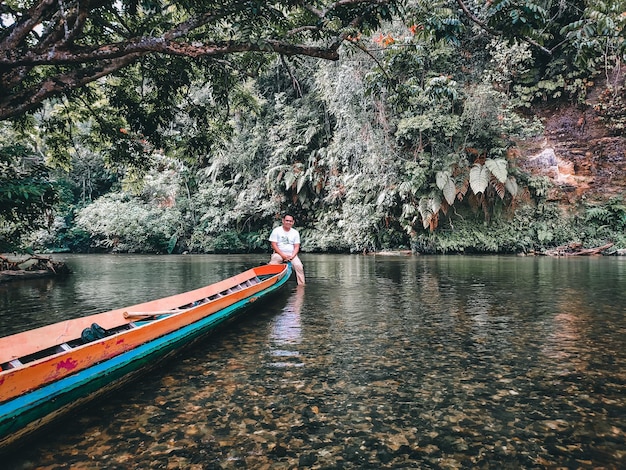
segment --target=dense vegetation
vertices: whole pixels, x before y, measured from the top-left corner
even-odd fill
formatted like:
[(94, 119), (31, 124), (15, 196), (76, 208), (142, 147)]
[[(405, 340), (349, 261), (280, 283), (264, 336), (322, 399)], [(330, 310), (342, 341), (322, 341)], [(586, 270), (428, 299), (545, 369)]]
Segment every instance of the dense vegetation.
[[(30, 100), (24, 112), (4, 119), (0, 141), (0, 249), (159, 252), (233, 252), (267, 250), (267, 236), (282, 210), (294, 212), (305, 251), (362, 251), (404, 248), (424, 252), (528, 252), (575, 241), (591, 247), (611, 241), (626, 249), (626, 203), (618, 198), (581, 206), (567, 213), (546, 198), (549, 181), (523, 172), (516, 163), (516, 144), (543, 131), (532, 110), (539, 104), (558, 102), (573, 105), (584, 102), (591, 87), (604, 86), (601, 105), (615, 133), (623, 132), (626, 121), (624, 79), (619, 69), (625, 58), (626, 2), (496, 0), (484, 2), (420, 0), (404, 2), (346, 2), (358, 10), (325, 18), (324, 31), (316, 30), (309, 38), (318, 49), (291, 49), (293, 42), (273, 43), (280, 33), (316, 23), (309, 18), (299, 24), (287, 11), (305, 16), (299, 2), (215, 2), (230, 7), (229, 16), (202, 26), (186, 45), (257, 44), (215, 56), (180, 53), (180, 45), (164, 50), (146, 48), (101, 78), (56, 91), (38, 102), (25, 96), (44, 82), (87, 72), (66, 60), (39, 69), (30, 63), (24, 81), (4, 90), (4, 104)], [(173, 2), (164, 16), (154, 15), (158, 2), (120, 2), (126, 45), (145, 31), (169, 31), (210, 5), (206, 2)], [(120, 31), (111, 27), (117, 12), (106, 9), (92, 16), (94, 28), (85, 28), (91, 53)], [(4, 22), (4, 40), (10, 35), (11, 24)], [(320, 54), (339, 51), (339, 60)], [(12, 73), (4, 69), (3, 86)]]

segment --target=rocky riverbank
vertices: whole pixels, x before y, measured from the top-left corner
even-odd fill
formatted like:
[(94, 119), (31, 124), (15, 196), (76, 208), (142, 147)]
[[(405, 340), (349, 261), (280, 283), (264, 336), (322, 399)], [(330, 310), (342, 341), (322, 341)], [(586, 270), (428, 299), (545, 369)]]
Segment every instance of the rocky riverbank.
[(55, 261), (48, 257), (34, 255), (26, 257), (19, 257), (11, 258), (5, 255), (0, 255), (0, 283), (8, 282), (16, 280), (20, 280), (58, 276), (64, 276), (70, 273), (68, 266), (64, 263), (59, 261)]

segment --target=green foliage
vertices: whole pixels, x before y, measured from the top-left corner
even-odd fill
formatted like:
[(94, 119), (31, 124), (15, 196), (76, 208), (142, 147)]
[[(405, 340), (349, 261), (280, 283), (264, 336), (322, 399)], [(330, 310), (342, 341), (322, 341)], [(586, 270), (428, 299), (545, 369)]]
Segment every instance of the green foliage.
[(181, 215), (176, 208), (161, 208), (147, 204), (138, 199), (119, 194), (109, 194), (98, 199), (88, 206), (80, 210), (76, 218), (76, 227), (91, 235), (91, 249), (118, 252), (166, 252), (171, 238), (177, 232)]
[(528, 107), (532, 104), (540, 100), (545, 102), (549, 100), (551, 101), (556, 100), (562, 96), (567, 83), (566, 79), (561, 75), (551, 78), (535, 82), (531, 85), (514, 85), (514, 91), (519, 98), (520, 103), (524, 103)]
[(418, 0), (416, 1), (407, 2), (403, 16), (406, 24), (415, 26), (414, 30), (414, 34), (417, 39), (425, 39), (445, 42), (452, 44), (458, 44), (462, 39), (462, 35), (464, 31), (464, 25), (460, 17), (456, 8), (444, 0)]
[(40, 158), (24, 145), (17, 144), (0, 147), (0, 250), (5, 251), (21, 249), (21, 239), (26, 233), (45, 226), (51, 217), (51, 212), (58, 199), (57, 193), (50, 178), (49, 170)]
[[(532, 53), (532, 60), (518, 61), (522, 57), (512, 48), (508, 54), (511, 60), (511, 67), (503, 67), (505, 56), (501, 54), (494, 56), (500, 66), (494, 70), (505, 72), (501, 75), (491, 75), (505, 85), (504, 91), (513, 91), (521, 105), (563, 97), (571, 97), (583, 103), (588, 88), (593, 83), (589, 79), (602, 74), (609, 76), (620, 68), (626, 48), (626, 44), (623, 40), (626, 23), (623, 13), (626, 7), (624, 0), (612, 2), (592, 2), (587, 0), (572, 3), (519, 0), (495, 0), (489, 2), (489, 8), (482, 10), (477, 8), (472, 12), (494, 31), (511, 42), (518, 49), (521, 41), (527, 44), (526, 50)], [(516, 73), (507, 74), (508, 70), (515, 71), (517, 61), (521, 66)]]
[(516, 39), (510, 40), (492, 39), (488, 45), (488, 49), (490, 56), (490, 60), (485, 72), (485, 81), (492, 86), (496, 90), (504, 93), (507, 97), (511, 98), (513, 90), (511, 84), (518, 83), (524, 79), (530, 71), (533, 63), (532, 52), (529, 44)]
[(619, 65), (626, 52), (626, 17), (624, 13), (626, 9), (626, 3), (622, 0), (615, 1), (594, 1), (585, 2), (585, 7), (581, 15), (575, 20), (563, 25), (560, 32), (567, 41), (567, 48), (572, 51), (574, 62), (581, 70), (612, 69), (614, 65)]
[(528, 175), (520, 174), (521, 179), (523, 184), (528, 188), (534, 198), (541, 200), (545, 199), (553, 185), (550, 179), (546, 176), (538, 176), (536, 177)]
[(298, 227), (302, 242), (301, 249), (306, 252), (350, 252), (352, 246), (346, 240), (342, 228), (344, 225), (343, 216), (340, 207), (332, 206), (327, 206), (327, 210), (321, 211), (314, 221), (308, 226)]
[[(0, 79), (4, 92), (0, 104), (0, 120), (22, 115), (38, 108), (44, 100), (67, 98), (71, 101), (82, 100), (87, 108), (92, 101), (85, 86), (117, 73), (118, 86), (129, 94), (120, 109), (127, 111), (121, 117), (129, 122), (134, 130), (156, 142), (159, 137), (157, 131), (173, 120), (179, 100), (191, 82), (197, 78), (195, 66), (199, 64), (219, 103), (240, 75), (256, 75), (276, 53), (286, 56), (305, 55), (335, 59), (343, 37), (358, 25), (361, 32), (368, 32), (398, 12), (394, 2), (363, 1), (355, 2), (317, 2), (315, 8), (289, 0), (268, 2), (217, 1), (196, 2), (180, 1), (163, 2), (122, 0), (114, 3), (89, 3), (71, 1), (46, 3), (44, 7), (33, 7), (30, 2), (11, 2), (11, 6), (3, 9), (3, 17), (0, 23), (0, 50), (4, 58)], [(115, 107), (119, 94), (115, 92), (110, 95)], [(124, 74), (125, 67), (137, 67), (133, 73)]]
[(274, 106), (275, 120), (268, 129), (268, 144), (271, 149), (268, 168), (266, 172), (266, 180), (271, 192), (276, 193), (285, 193), (290, 200), (304, 209), (310, 209), (315, 200), (319, 197), (323, 184), (323, 169), (320, 164), (320, 154), (316, 151), (324, 144), (325, 138), (324, 116), (321, 112), (320, 105), (313, 94), (301, 99), (297, 98), (291, 103), (287, 102), (285, 94), (277, 94)]
[(34, 251), (46, 253), (64, 252), (85, 253), (92, 251), (91, 240), (90, 234), (82, 229), (67, 223), (64, 218), (56, 216), (51, 226), (31, 233), (24, 239), (27, 246)]
[[(626, 247), (623, 225), (601, 226), (575, 216), (566, 216), (556, 204), (542, 204), (535, 206), (529, 204), (519, 207), (511, 217), (494, 219), (486, 227), (482, 222), (466, 217), (458, 217), (438, 231), (416, 235), (412, 240), (413, 249), (427, 253), (439, 254), (454, 253), (537, 253), (573, 242), (578, 242), (589, 248), (603, 245), (609, 241), (616, 242), (615, 248)], [(596, 208), (587, 212), (587, 218), (607, 217), (609, 210)], [(625, 216), (621, 209), (617, 209), (620, 218)], [(621, 203), (612, 203), (610, 207), (620, 207)]]
[(506, 93), (495, 88), (493, 84), (488, 82), (490, 74), (486, 73), (480, 83), (470, 85), (467, 91), (467, 95), (463, 105), (462, 117), (464, 126), (468, 133), (466, 146), (481, 149), (489, 149), (489, 154), (496, 155), (504, 153), (511, 144), (507, 138), (524, 138), (538, 135), (544, 129), (539, 120), (520, 115), (516, 110), (519, 106), (526, 106), (526, 102), (514, 93)]
[[(63, 202), (47, 230), (34, 233), (31, 245), (58, 249), (163, 252), (216, 252), (267, 251), (269, 230), (284, 209), (294, 213), (305, 251), (367, 251), (410, 246), (428, 252), (531, 252), (575, 240), (591, 243), (605, 239), (623, 240), (623, 212), (619, 204), (589, 208), (583, 217), (567, 218), (545, 201), (551, 181), (524, 174), (512, 164), (514, 141), (539, 134), (542, 123), (517, 111), (541, 100), (554, 100), (568, 93), (584, 95), (591, 78), (601, 69), (599, 54), (610, 63), (617, 64), (618, 40), (610, 36), (610, 51), (597, 49), (608, 26), (621, 27), (621, 16), (607, 4), (588, 6), (584, 13), (571, 4), (509, 0), (468, 4), (477, 20), (499, 32), (491, 37), (444, 1), (419, 1), (408, 3), (404, 22), (389, 22), (369, 37), (366, 30), (391, 12), (385, 5), (337, 5), (324, 20), (325, 34), (310, 28), (306, 34), (317, 40), (337, 31), (349, 36), (340, 61), (296, 60), (288, 54), (279, 60), (258, 52), (272, 49), (272, 36), (305, 38), (298, 25), (311, 23), (311, 11), (279, 8), (282, 3), (209, 3), (217, 8), (229, 5), (228, 20), (203, 25), (177, 44), (216, 42), (255, 46), (236, 55), (196, 58), (167, 53), (145, 54), (99, 81), (46, 105), (34, 119), (24, 119), (18, 135), (35, 141), (38, 149), (56, 164), (55, 178)], [(172, 25), (206, 11), (210, 4), (175, 3), (159, 18), (160, 5), (123, 3), (98, 13), (105, 25), (127, 18), (127, 34), (162, 34)], [(597, 109), (620, 130), (622, 90), (615, 85)], [(120, 40), (121, 31), (94, 25), (93, 39)], [(362, 32), (348, 24), (358, 9), (370, 9)], [(572, 62), (576, 44), (584, 49), (583, 61)]]
[(540, 34), (541, 29), (546, 23), (549, 13), (546, 9), (547, 3), (542, 1), (516, 0), (494, 0), (489, 3), (489, 7), (487, 11), (488, 24), (493, 27), (500, 30), (509, 37), (524, 36), (533, 38), (541, 42), (547, 37)]
[(617, 136), (626, 134), (626, 87), (621, 85), (616, 86), (609, 84), (599, 97), (597, 104), (594, 106), (594, 110), (600, 117), (602, 121), (613, 134)]
[(213, 243), (213, 251), (217, 253), (239, 253), (245, 250), (245, 246), (240, 239), (237, 232), (230, 231), (228, 232), (222, 233), (216, 236)]
[(587, 206), (580, 222), (585, 226), (585, 232), (596, 239), (601, 240), (611, 240), (621, 246), (626, 242), (626, 204), (624, 200), (620, 198), (613, 198), (604, 204), (598, 205)]

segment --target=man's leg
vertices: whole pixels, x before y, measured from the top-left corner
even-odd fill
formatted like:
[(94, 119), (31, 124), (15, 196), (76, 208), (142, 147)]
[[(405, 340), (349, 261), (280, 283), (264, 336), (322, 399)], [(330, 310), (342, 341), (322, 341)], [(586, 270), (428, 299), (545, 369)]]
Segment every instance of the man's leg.
[(281, 264), (283, 263), (283, 259), (282, 258), (279, 254), (275, 253), (273, 253), (268, 264)]
[(292, 259), (291, 263), (294, 270), (296, 274), (297, 284), (300, 285), (304, 285), (305, 283), (305, 277), (303, 265), (301, 261), (297, 255), (296, 257)]

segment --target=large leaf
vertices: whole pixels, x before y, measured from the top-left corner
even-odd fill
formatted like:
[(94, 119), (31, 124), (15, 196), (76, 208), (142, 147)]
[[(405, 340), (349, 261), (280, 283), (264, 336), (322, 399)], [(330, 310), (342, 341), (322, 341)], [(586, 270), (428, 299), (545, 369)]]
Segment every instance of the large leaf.
[(387, 195), (387, 191), (386, 190), (382, 190), (377, 199), (377, 204), (378, 206), (382, 206), (384, 202)]
[(456, 187), (455, 182), (451, 175), (449, 171), (445, 170), (436, 173), (436, 182), (437, 186), (443, 193), (445, 199), (449, 205), (453, 205), (456, 195)]
[(446, 201), (449, 205), (453, 205), (454, 202), (456, 197), (456, 188), (454, 180), (451, 178), (449, 178), (445, 185), (443, 189), (443, 194)]
[(488, 159), (485, 161), (485, 165), (490, 171), (498, 180), (501, 183), (505, 183), (507, 179), (508, 173), (507, 167), (508, 165), (505, 159), (500, 158), (498, 159)]
[(505, 187), (512, 196), (515, 197), (518, 193), (518, 186), (516, 180), (513, 176), (509, 176), (506, 181), (505, 183)]
[(442, 203), (441, 199), (438, 194), (433, 194), (429, 200), (430, 202), (430, 206), (433, 213), (433, 214), (437, 214), (439, 211), (441, 207)]
[(306, 181), (306, 177), (305, 174), (301, 174), (297, 179), (297, 183), (296, 190), (297, 193), (300, 193)]
[(430, 199), (428, 198), (421, 198), (419, 202), (418, 209), (422, 219), (423, 226), (424, 230), (430, 226), (430, 222), (434, 214), (433, 213), (431, 208)]
[(436, 181), (437, 187), (442, 191), (448, 182), (451, 176), (450, 172), (447, 170), (443, 171), (440, 171), (436, 173)]
[(419, 202), (418, 209), (422, 218), (423, 228), (429, 228), (432, 230), (436, 227), (438, 218), (437, 214), (441, 207), (441, 200), (438, 195), (434, 194), (429, 197), (425, 197), (421, 198)]
[(285, 174), (284, 178), (285, 188), (288, 189), (292, 187), (296, 180), (296, 176), (293, 171), (289, 171)]
[(475, 194), (483, 193), (488, 185), (490, 172), (485, 166), (478, 164), (474, 164), (470, 171), (470, 186), (472, 190)]

